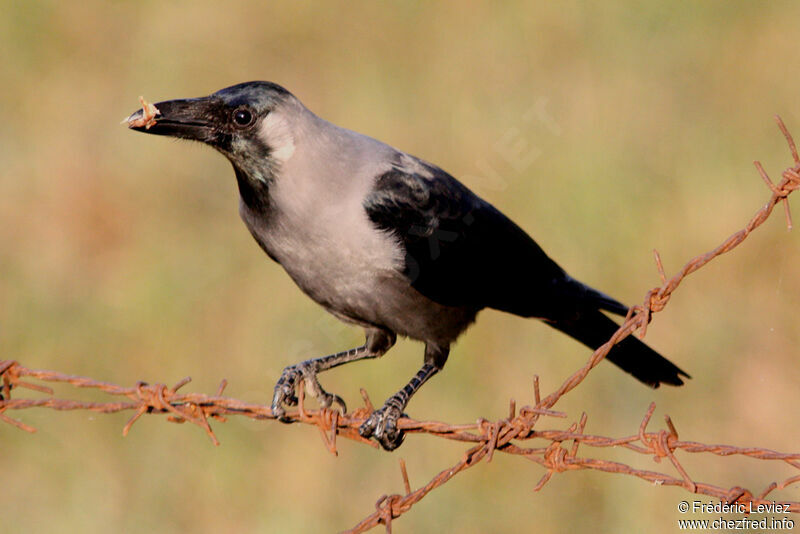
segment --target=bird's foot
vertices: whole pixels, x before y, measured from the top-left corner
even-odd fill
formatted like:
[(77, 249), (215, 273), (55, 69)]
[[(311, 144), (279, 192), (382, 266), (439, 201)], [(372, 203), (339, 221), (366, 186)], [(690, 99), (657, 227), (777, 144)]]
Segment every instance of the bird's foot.
[(359, 434), (363, 437), (367, 438), (374, 437), (385, 451), (391, 451), (399, 447), (403, 443), (406, 433), (397, 427), (397, 422), (400, 417), (406, 416), (399, 408), (387, 402), (383, 407), (373, 412), (370, 416), (359, 428)]
[(339, 405), (343, 414), (347, 412), (346, 404), (340, 396), (329, 393), (323, 389), (318, 380), (317, 373), (311, 361), (308, 361), (285, 367), (275, 386), (271, 407), (273, 415), (282, 422), (290, 422), (286, 415), (285, 406), (294, 406), (298, 404), (298, 399), (296, 392), (301, 380), (308, 393), (315, 398), (322, 408), (328, 408), (335, 403)]

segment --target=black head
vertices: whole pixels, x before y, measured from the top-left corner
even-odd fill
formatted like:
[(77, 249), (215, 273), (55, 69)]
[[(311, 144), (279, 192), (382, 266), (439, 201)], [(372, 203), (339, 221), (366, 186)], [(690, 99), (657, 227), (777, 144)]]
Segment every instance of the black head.
[(164, 101), (154, 104), (158, 112), (155, 117), (155, 122), (148, 125), (138, 125), (143, 116), (143, 111), (139, 110), (128, 117), (128, 124), (131, 129), (157, 135), (164, 135), (203, 142), (228, 155), (254, 148), (247, 138), (255, 140), (260, 123), (274, 110), (292, 96), (286, 89), (274, 83), (261, 81), (254, 81), (239, 84), (220, 90), (207, 97)]
[(271, 82), (247, 82), (228, 87), (206, 97), (164, 101), (155, 103), (156, 112), (152, 120), (146, 120), (143, 110), (136, 111), (128, 119), (128, 127), (137, 131), (199, 141), (208, 145), (223, 153), (233, 165), (242, 198), (247, 204), (263, 209), (268, 201), (267, 191), (283, 158), (290, 156), (294, 149), (290, 125), (294, 117), (306, 110), (288, 90)]
[(280, 157), (285, 143), (292, 144), (283, 133), (287, 121), (285, 117), (290, 116), (295, 107), (285, 104), (298, 102), (286, 89), (274, 83), (262, 81), (254, 81), (239, 84), (220, 90), (206, 97), (163, 101), (155, 104), (157, 111), (152, 121), (145, 121), (143, 109), (134, 113), (126, 120), (130, 129), (147, 133), (199, 141), (212, 147), (226, 155), (235, 168), (241, 190), (244, 182), (267, 184), (273, 177), (277, 161), (275, 156)]

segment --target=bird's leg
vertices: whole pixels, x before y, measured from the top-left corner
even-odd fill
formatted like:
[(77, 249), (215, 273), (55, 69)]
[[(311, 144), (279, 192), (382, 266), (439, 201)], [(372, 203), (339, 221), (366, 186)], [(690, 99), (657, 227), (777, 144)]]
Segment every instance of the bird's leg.
[(368, 329), (366, 342), (363, 346), (319, 358), (306, 360), (297, 364), (285, 367), (274, 388), (274, 393), (271, 408), (273, 413), (279, 420), (286, 421), (285, 414), (285, 406), (293, 406), (297, 404), (296, 389), (301, 378), (308, 392), (315, 397), (321, 406), (327, 408), (335, 402), (346, 412), (346, 406), (342, 398), (337, 395), (326, 392), (320, 384), (317, 377), (318, 373), (353, 361), (381, 356), (393, 346), (396, 340), (396, 335), (388, 330), (376, 329)]
[(400, 390), (388, 399), (380, 409), (373, 412), (367, 420), (359, 428), (360, 435), (367, 438), (374, 437), (386, 451), (392, 451), (401, 445), (404, 439), (404, 432), (397, 428), (397, 420), (404, 415), (403, 411), (411, 398), (421, 387), (425, 382), (443, 368), (449, 353), (449, 347), (444, 348), (426, 343), (424, 364), (412, 379)]

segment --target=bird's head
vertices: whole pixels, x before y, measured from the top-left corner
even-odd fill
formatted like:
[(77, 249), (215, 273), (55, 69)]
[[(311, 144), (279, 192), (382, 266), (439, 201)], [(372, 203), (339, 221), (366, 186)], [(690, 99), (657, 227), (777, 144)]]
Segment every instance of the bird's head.
[(155, 104), (156, 114), (150, 121), (144, 110), (135, 111), (127, 120), (129, 128), (142, 132), (198, 141), (208, 145), (223, 153), (233, 164), (238, 173), (242, 172), (252, 179), (268, 182), (276, 166), (291, 156), (294, 150), (293, 138), (289, 125), (290, 116), (300, 104), (285, 88), (271, 82), (255, 81), (238, 84), (221, 90), (206, 97), (163, 101)]

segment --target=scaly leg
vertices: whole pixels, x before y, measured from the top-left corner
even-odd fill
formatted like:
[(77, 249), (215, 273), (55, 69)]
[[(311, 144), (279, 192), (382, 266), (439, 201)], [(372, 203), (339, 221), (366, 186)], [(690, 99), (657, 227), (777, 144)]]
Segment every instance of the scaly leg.
[(401, 445), (404, 439), (404, 432), (397, 428), (397, 420), (403, 415), (403, 411), (411, 398), (421, 387), (425, 382), (443, 368), (449, 353), (449, 347), (444, 348), (426, 343), (424, 364), (412, 379), (399, 391), (389, 398), (379, 410), (374, 411), (368, 419), (359, 428), (360, 435), (367, 438), (374, 437), (386, 451), (392, 451)]
[(281, 421), (286, 421), (284, 405), (291, 406), (297, 405), (298, 400), (295, 394), (299, 380), (302, 379), (308, 392), (315, 397), (321, 406), (327, 408), (335, 402), (346, 412), (346, 406), (342, 398), (337, 395), (326, 392), (320, 384), (317, 378), (318, 373), (350, 362), (368, 358), (380, 357), (392, 347), (396, 340), (396, 335), (392, 332), (382, 329), (372, 328), (366, 330), (366, 341), (364, 345), (350, 350), (314, 359), (310, 359), (285, 368), (275, 386), (271, 408), (274, 415)]

